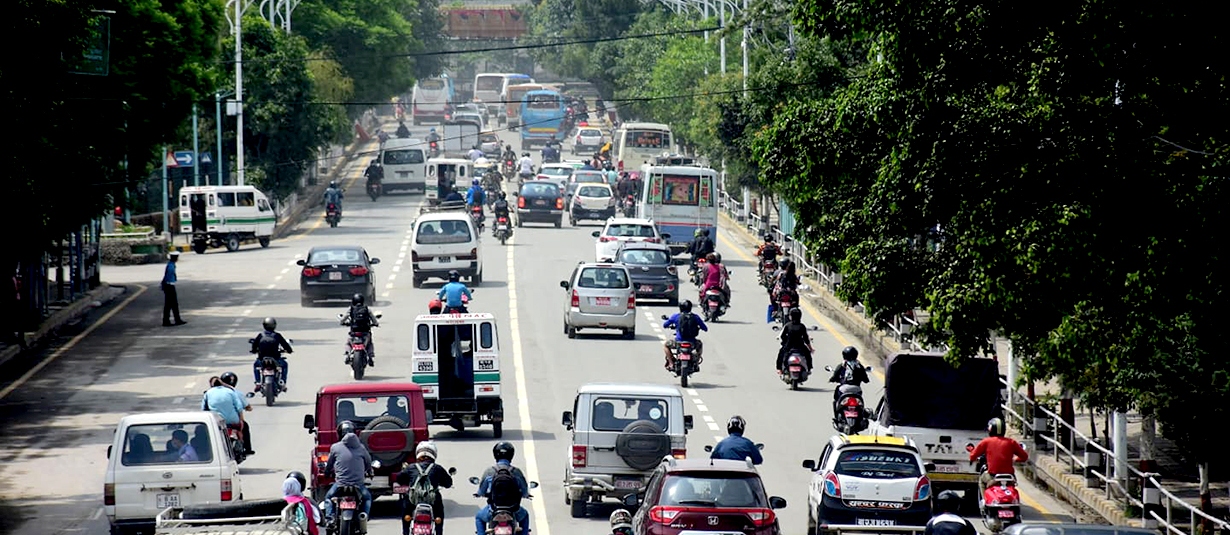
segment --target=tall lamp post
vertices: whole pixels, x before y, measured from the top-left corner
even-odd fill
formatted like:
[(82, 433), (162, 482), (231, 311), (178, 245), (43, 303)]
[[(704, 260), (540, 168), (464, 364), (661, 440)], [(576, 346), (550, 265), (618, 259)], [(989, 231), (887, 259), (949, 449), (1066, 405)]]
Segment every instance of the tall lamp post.
[(231, 25), (235, 41), (235, 89), (234, 114), (236, 118), (236, 180), (238, 185), (245, 185), (245, 179), (243, 138), (244, 120), (243, 116), (242, 57), (242, 18), (244, 13), (252, 4), (254, 0), (228, 0), (227, 7), (227, 17)]
[[(216, 132), (216, 140), (215, 151), (216, 161), (214, 166), (217, 177), (217, 185), (223, 185), (223, 173), (226, 168), (222, 151), (223, 144), (222, 127), (222, 99), (233, 94), (230, 90), (223, 92), (215, 92), (215, 98), (216, 116), (215, 120)], [(208, 176), (206, 181), (208, 185)]]

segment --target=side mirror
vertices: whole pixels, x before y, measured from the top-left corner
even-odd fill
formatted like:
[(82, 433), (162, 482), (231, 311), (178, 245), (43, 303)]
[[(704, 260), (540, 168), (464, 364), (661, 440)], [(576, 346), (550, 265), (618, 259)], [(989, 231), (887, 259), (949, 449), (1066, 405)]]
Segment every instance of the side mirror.
[(811, 459), (806, 459), (802, 461), (802, 466), (806, 469), (814, 471), (816, 469), (816, 465), (815, 460)]
[(573, 427), (573, 415), (571, 411), (563, 411), (562, 416), (561, 423), (570, 431)]
[(760, 449), (762, 452), (765, 446), (763, 443), (756, 443), (755, 445), (759, 451)]
[(692, 415), (685, 415), (683, 421), (685, 430), (690, 430), (694, 428), (694, 420)]
[(382, 318), (382, 314), (378, 313), (376, 315), (375, 313), (375, 318), (379, 319)]
[(787, 503), (785, 499), (780, 497), (775, 496), (771, 496), (769, 499), (770, 508), (775, 510), (779, 509), (783, 509), (787, 507)]
[(255, 338), (250, 338), (249, 340), (248, 338), (248, 343), (251, 344), (255, 343)]
[(634, 508), (639, 507), (639, 497), (636, 493), (632, 493), (624, 496), (622, 501), (625, 506)]
[(455, 475), (457, 471), (458, 470), (454, 467), (450, 467), (448, 470), (449, 475)]
[(669, 320), (669, 317), (665, 315), (661, 315), (661, 319), (664, 320)]
[(560, 281), (559, 286), (564, 289), (568, 289), (570, 285), (568, 281)]
[(539, 483), (535, 481), (531, 481), (530, 483), (529, 481), (529, 487), (530, 489), (534, 489), (539, 487)]
[(600, 237), (601, 233), (601, 231), (595, 231), (591, 233), (592, 237), (596, 238)]
[(832, 366), (828, 365), (826, 365), (825, 367), (824, 365), (824, 370), (828, 372), (832, 372), (833, 370)]
[(309, 414), (304, 416), (303, 427), (310, 432), (316, 428), (316, 424), (313, 415)]
[(865, 366), (865, 371), (870, 372), (874, 371), (872, 370), (874, 369), (870, 366)]
[(340, 313), (336, 316), (340, 319), (344, 319), (345, 315), (344, 313)]
[(369, 260), (369, 264), (374, 265), (381, 263), (379, 258), (372, 258)]
[(713, 450), (713, 446), (711, 445), (705, 445), (704, 447), (704, 451), (708, 453), (711, 453)]
[(810, 330), (814, 331), (818, 331), (820, 330), (818, 326), (813, 325), (810, 329)]
[(108, 459), (111, 457), (112, 450), (113, 446), (108, 446), (106, 451), (106, 455)]
[(937, 469), (935, 464), (931, 462), (926, 462), (928, 463), (924, 463), (924, 471), (929, 473), (933, 472)]
[(255, 392), (248, 392), (244, 395), (248, 398), (254, 398), (255, 396)]
[(480, 481), (478, 477), (471, 477), (467, 480), (472, 484), (477, 485), (481, 482)]
[(306, 260), (304, 259), (300, 259), (296, 261), (296, 265), (301, 266), (306, 266)]
[(771, 329), (776, 332), (776, 331), (780, 331), (781, 328), (779, 324), (775, 324), (771, 326)]

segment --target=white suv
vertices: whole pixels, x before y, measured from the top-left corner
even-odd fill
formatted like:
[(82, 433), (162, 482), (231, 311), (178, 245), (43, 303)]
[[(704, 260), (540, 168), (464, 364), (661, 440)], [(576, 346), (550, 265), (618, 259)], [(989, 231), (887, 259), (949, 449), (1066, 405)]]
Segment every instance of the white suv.
[(620, 242), (637, 241), (660, 243), (669, 238), (670, 234), (661, 234), (653, 221), (649, 219), (633, 218), (612, 218), (607, 220), (605, 227), (600, 231), (596, 231), (592, 234), (597, 240), (595, 247), (597, 262), (613, 262)]
[(483, 271), (480, 239), (481, 235), (470, 216), (463, 211), (437, 211), (425, 213), (417, 218), (413, 226), (411, 251), (412, 263), (412, 285), (417, 288), (429, 277), (437, 277), (447, 280), (450, 271), (455, 270), (463, 277), (468, 277), (472, 286), (482, 283)]

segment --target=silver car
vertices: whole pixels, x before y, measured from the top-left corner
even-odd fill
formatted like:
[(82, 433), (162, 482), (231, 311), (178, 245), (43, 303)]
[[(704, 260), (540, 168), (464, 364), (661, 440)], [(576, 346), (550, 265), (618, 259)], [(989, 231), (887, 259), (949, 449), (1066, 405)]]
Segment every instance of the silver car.
[(564, 312), (564, 330), (569, 338), (575, 338), (582, 328), (620, 329), (625, 339), (635, 339), (636, 307), (635, 292), (630, 275), (625, 266), (618, 264), (581, 262), (577, 265), (567, 280), (559, 282), (566, 293)]

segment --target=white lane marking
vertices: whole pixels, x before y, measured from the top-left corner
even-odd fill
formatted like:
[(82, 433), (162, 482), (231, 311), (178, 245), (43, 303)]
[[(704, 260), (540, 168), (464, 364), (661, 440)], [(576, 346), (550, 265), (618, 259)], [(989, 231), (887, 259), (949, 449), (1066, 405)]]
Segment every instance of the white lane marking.
[(400, 263), (397, 264), (396, 264), (392, 267), (392, 271), (397, 272), (399, 272), (401, 267)]
[(251, 309), (246, 309), (242, 311), (241, 315), (244, 316), (249, 316), (254, 311)]
[(381, 293), (381, 297), (386, 297), (386, 298), (390, 296), (390, 292), (386, 292), (388, 291)]
[(391, 289), (394, 287), (394, 283), (390, 282), (388, 283), (387, 283), (385, 288), (387, 289)]
[(404, 252), (408, 249), (408, 245), (403, 244), (400, 248), (399, 251), (402, 253), (398, 255), (400, 256), (398, 257), (404, 257)]
[(289, 272), (290, 268), (283, 268), (280, 273), (283, 274), (285, 274)]
[(257, 306), (261, 304), (261, 301), (257, 300), (259, 301), (253, 301), (252, 304), (253, 307)]
[(399, 263), (403, 261), (406, 255), (404, 251), (402, 252), (400, 252), (398, 256), (398, 261)]
[(184, 397), (177, 397), (171, 402), (174, 404), (180, 404), (184, 402), (186, 398)]
[(91, 520), (97, 520), (101, 517), (104, 512), (104, 508), (101, 507), (91, 516)]
[[(528, 431), (531, 427), (530, 415), (524, 365), (518, 317), (514, 262), (514, 247), (508, 247), (507, 252), (507, 285), (510, 314), (509, 320), (518, 408), (518, 413), (521, 427)], [(528, 433), (523, 442), (526, 462), (526, 476), (532, 481), (539, 480), (538, 468), (533, 435)], [(540, 499), (538, 503), (529, 503), (534, 515), (533, 530), (541, 535), (550, 535), (545, 508)]]
[[(288, 261), (287, 265), (290, 266), (294, 266), (297, 264), (297, 260), (291, 259), (293, 260)], [(294, 257), (298, 258), (299, 254)]]
[(698, 391), (695, 389), (687, 389), (688, 396), (689, 395), (695, 397), (699, 396)]
[(220, 346), (225, 344), (227, 340), (223, 339), (221, 340), (217, 340), (216, 345), (218, 345)]
[(711, 431), (719, 431), (720, 429), (717, 423), (709, 422), (707, 424)]
[(186, 383), (184, 386), (184, 388), (189, 389), (193, 387), (196, 384), (195, 381), (193, 381)]
[(24, 384), (37, 373), (74, 347), (95, 330), (104, 324), (129, 305), (133, 301), (147, 290), (146, 286), (135, 284), (137, 291), (104, 315), (49, 356), (37, 364), (7, 387), (0, 391), (0, 400), (2, 400)]
[(714, 422), (713, 416), (705, 415), (701, 418), (705, 421), (710, 423)]
[(707, 406), (698, 404), (697, 406), (697, 410), (701, 412), (708, 412), (708, 410)]
[(388, 277), (388, 279), (390, 282), (396, 279), (396, 275), (395, 273), (391, 273)]
[[(283, 278), (281, 277), (283, 276), (279, 275), (274, 278), (275, 283), (277, 281), (279, 281)], [(276, 286), (274, 285), (270, 285), (270, 289), (271, 289)]]
[(228, 334), (232, 334), (236, 332), (237, 330), (237, 328), (230, 328), (226, 330), (227, 335)]

